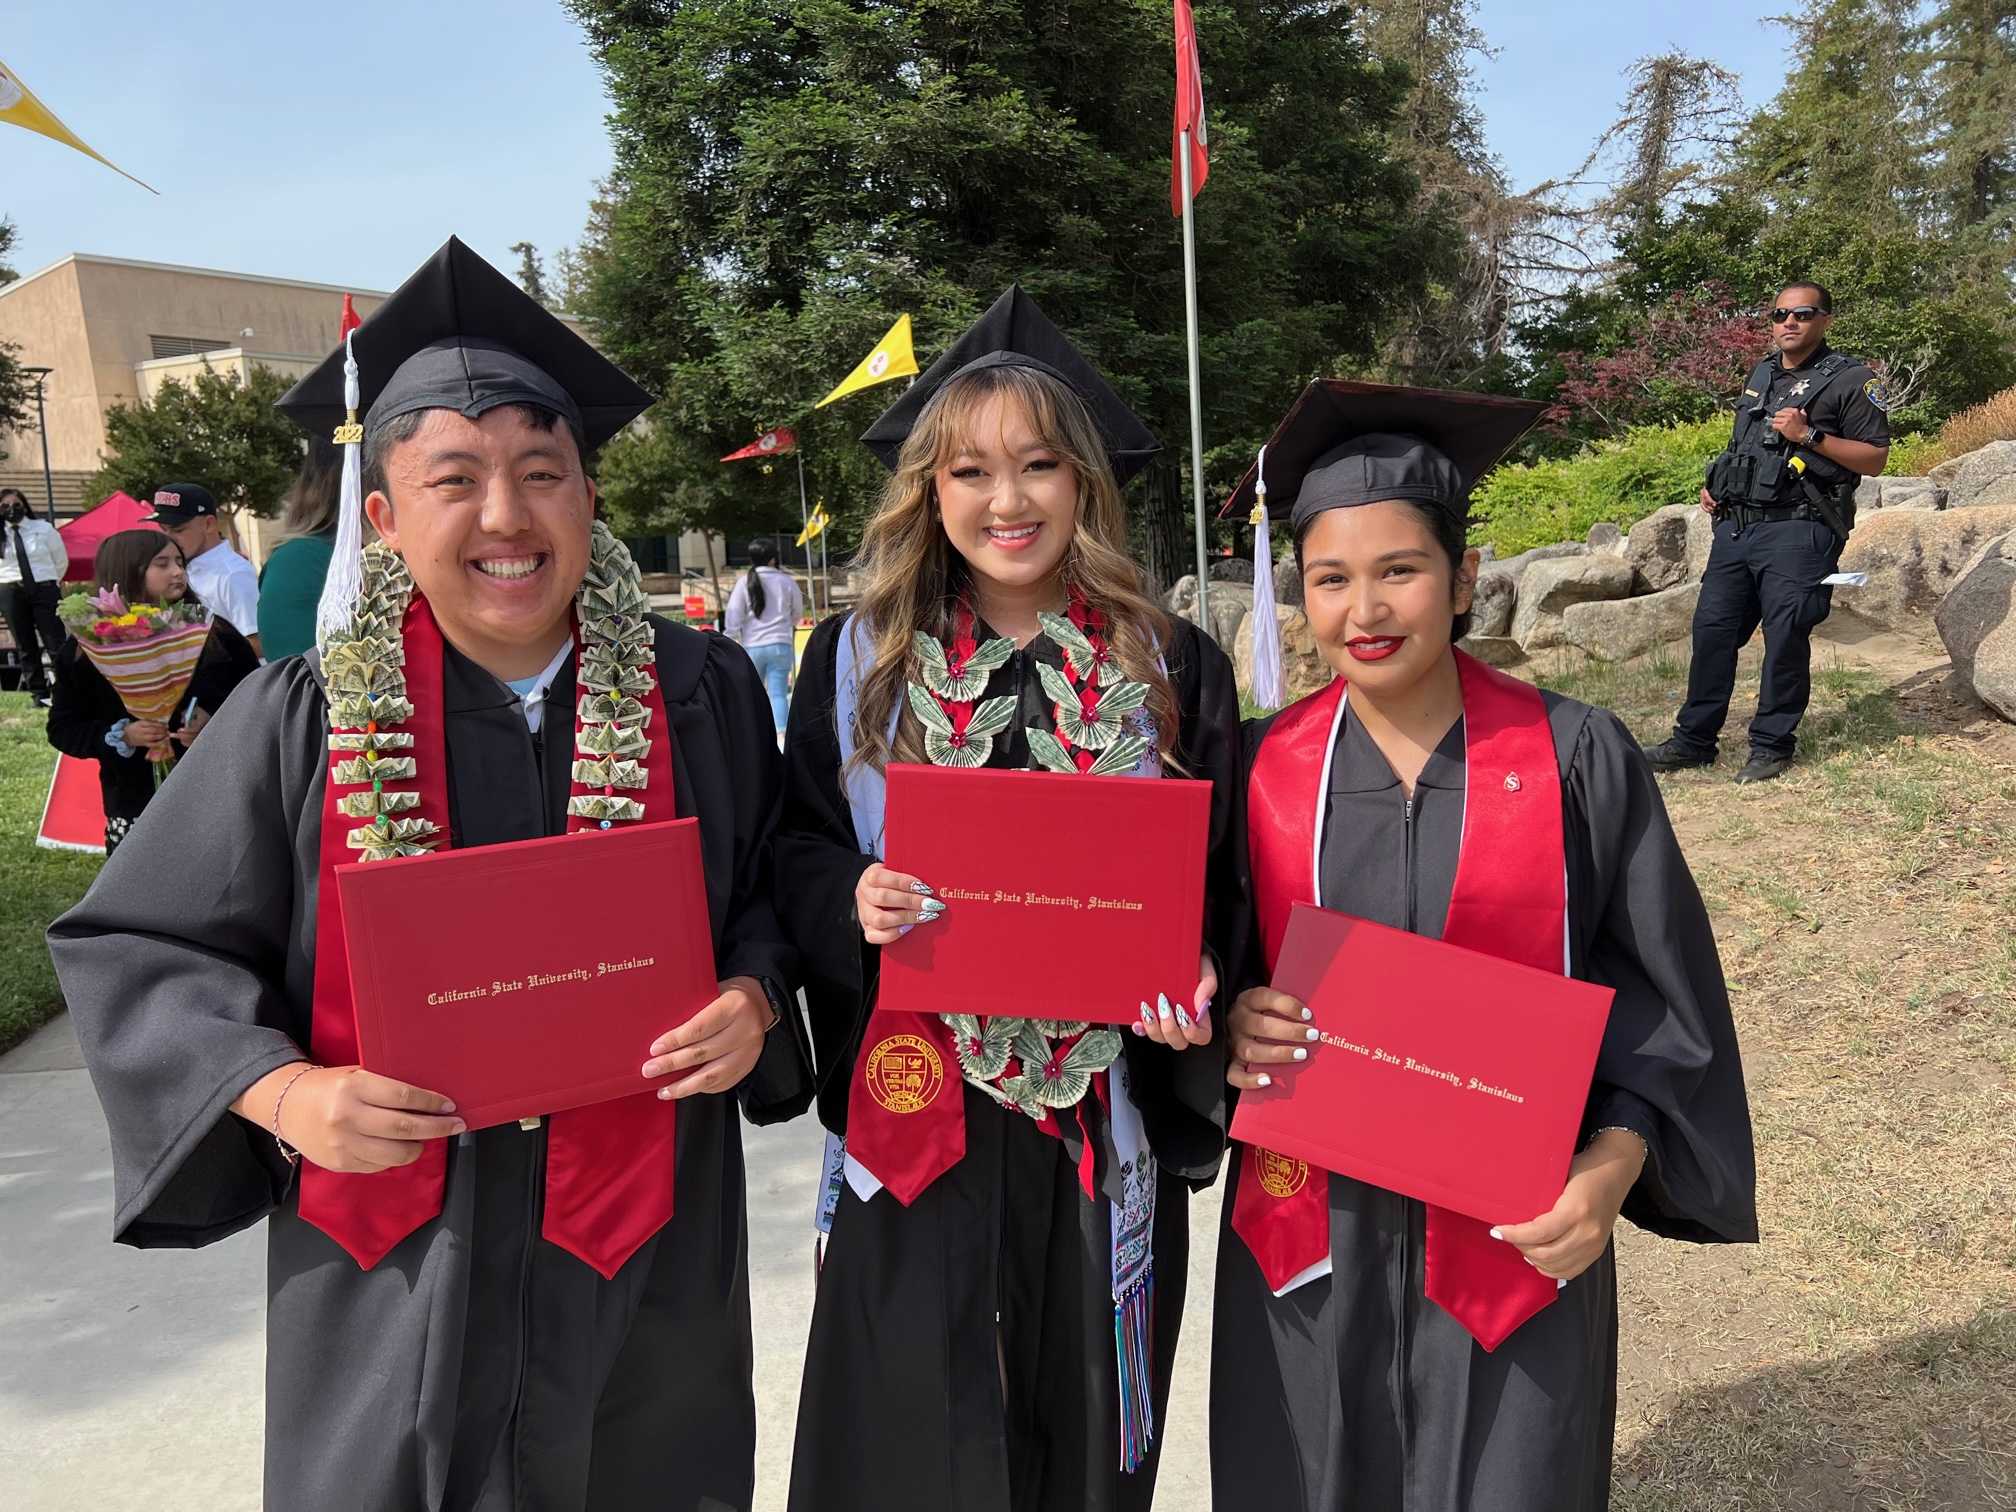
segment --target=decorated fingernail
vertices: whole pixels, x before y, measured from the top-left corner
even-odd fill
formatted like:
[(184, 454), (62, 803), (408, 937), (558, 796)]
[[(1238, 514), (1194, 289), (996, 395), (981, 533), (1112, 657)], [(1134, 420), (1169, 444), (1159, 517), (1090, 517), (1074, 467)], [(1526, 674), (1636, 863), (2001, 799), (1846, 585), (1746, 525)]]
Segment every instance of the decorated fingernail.
[(1211, 998), (1207, 996), (1200, 999), (1199, 1005), (1195, 1015), (1196, 1022), (1201, 1023), (1205, 1021), (1209, 1014), (1211, 1005)]
[(672, 1091), (669, 1087), (661, 1090), (656, 1094), (660, 1100), (670, 1100), (672, 1096)]
[(1495, 1240), (1503, 1240), (1502, 1230), (1498, 1227), (1493, 1227), (1489, 1229), (1489, 1237)]
[(1259, 1086), (1264, 1087), (1271, 1086), (1272, 1081), (1271, 1076), (1265, 1073), (1261, 1073), (1257, 1079)]
[(1152, 1026), (1155, 1020), (1154, 1012), (1144, 1000), (1140, 1005), (1140, 1014), (1143, 1024)]
[(920, 910), (926, 917), (934, 917), (945, 910), (947, 906), (943, 900), (933, 897), (924, 900), (920, 906)]
[(1305, 1032), (1306, 1039), (1313, 1042), (1319, 1039), (1319, 1032), (1315, 1027), (1310, 1027)]
[(1140, 1023), (1135, 1023), (1130, 1026), (1133, 1033), (1137, 1036), (1145, 1036), (1146, 1031), (1144, 1025)]
[(914, 925), (907, 924), (899, 927), (898, 931), (899, 937), (908, 934), (914, 927)]
[(1305, 1047), (1297, 1047), (1293, 1053), (1293, 1058), (1297, 1061), (1306, 1061), (1310, 1051)]
[(1301, 1009), (1301, 1018), (1305, 1021), (1309, 1021), (1313, 1019), (1313, 1011), (1306, 1006)]
[(1157, 1004), (1160, 1018), (1167, 1020), (1172, 1016), (1172, 1007), (1165, 994), (1158, 994)]
[(1179, 1026), (1186, 1029), (1192, 1027), (1192, 1020), (1181, 1004), (1175, 1006), (1175, 1017)]
[(921, 881), (912, 881), (911, 886), (912, 892), (928, 897), (935, 896), (934, 891), (929, 885)]

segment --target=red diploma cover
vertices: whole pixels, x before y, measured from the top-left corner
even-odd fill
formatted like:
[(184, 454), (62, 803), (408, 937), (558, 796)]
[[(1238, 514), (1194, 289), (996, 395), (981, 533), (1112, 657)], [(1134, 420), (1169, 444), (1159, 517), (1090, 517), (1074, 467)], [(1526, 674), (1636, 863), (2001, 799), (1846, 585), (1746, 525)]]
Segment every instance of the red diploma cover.
[(337, 867), (344, 939), (354, 985), (360, 1063), (369, 1070), (448, 1096), (472, 1129), (640, 1093), (658, 1085), (640, 1074), (652, 1042), (718, 996), (697, 819), (690, 819)]
[(958, 1013), (1133, 1023), (1160, 992), (1185, 1003), (1198, 978), (1210, 794), (1208, 782), (890, 764), (887, 770), (885, 864), (928, 882), (948, 905), (943, 916), (882, 949), (877, 1010), (924, 1014)]
[(1321, 1038), (1307, 1063), (1271, 1067), (1274, 1086), (1241, 1092), (1230, 1133), (1232, 1138), (1492, 1223), (1524, 1223), (1554, 1208), (1565, 1184), (1614, 991), (1299, 902), (1293, 907), (1272, 984), (1308, 1005)]

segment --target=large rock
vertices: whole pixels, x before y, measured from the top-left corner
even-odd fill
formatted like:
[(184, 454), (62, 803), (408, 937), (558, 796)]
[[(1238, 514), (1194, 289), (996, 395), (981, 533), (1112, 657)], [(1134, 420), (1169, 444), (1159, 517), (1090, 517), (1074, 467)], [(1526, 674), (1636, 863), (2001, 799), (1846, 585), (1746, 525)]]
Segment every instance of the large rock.
[(1512, 667), (1525, 662), (1525, 655), (1518, 642), (1507, 636), (1494, 636), (1480, 635), (1473, 632), (1457, 642), (1458, 647), (1487, 664), (1498, 667)]
[[(1284, 702), (1292, 702), (1327, 685), (1334, 675), (1317, 647), (1307, 619), (1299, 610), (1277, 604), (1274, 609), (1281, 632)], [(1233, 643), (1232, 656), (1238, 686), (1249, 698), (1252, 694), (1253, 635), (1256, 627), (1256, 617), (1249, 613), (1240, 626)]]
[(1589, 546), (1582, 542), (1565, 542), (1532, 548), (1507, 558), (1493, 560), (1490, 564), (1492, 570), (1509, 575), (1516, 585), (1530, 565), (1537, 562), (1589, 555)]
[(1165, 606), (1171, 614), (1195, 620), (1195, 606), (1197, 595), (1197, 578), (1193, 573), (1178, 579), (1165, 597)]
[(1922, 476), (1880, 476), (1863, 480), (1856, 490), (1855, 501), (1858, 512), (1871, 512), (1881, 509), (1937, 510), (1946, 507), (1947, 490), (1931, 478)]
[(1591, 527), (1586, 537), (1586, 544), (1591, 552), (1623, 556), (1625, 549), (1625, 534), (1619, 526), (1611, 522), (1599, 522)]
[(1935, 612), (1936, 628), (1959, 676), (1981, 700), (2003, 718), (2016, 723), (2016, 531), (1987, 542), (1968, 563)]
[(1253, 563), (1249, 557), (1234, 556), (1214, 559), (1209, 562), (1209, 575), (1213, 584), (1223, 581), (1251, 585), (1254, 577)]
[[(1214, 579), (1209, 585), (1208, 598), (1211, 624), (1205, 627), (1222, 648), (1234, 645), (1240, 621), (1251, 612), (1254, 592), (1250, 583), (1221, 582)], [(1194, 590), (1187, 605), (1177, 612), (1184, 618), (1200, 624)]]
[(1297, 564), (1294, 552), (1291, 548), (1283, 551), (1276, 561), (1274, 577), (1276, 603), (1298, 608), (1304, 605), (1304, 593), (1302, 576)]
[(1628, 597), (1633, 587), (1634, 571), (1630, 563), (1620, 556), (1590, 555), (1534, 561), (1527, 566), (1519, 584), (1510, 634), (1529, 655), (1537, 649), (1565, 644), (1562, 615), (1571, 604)]
[(1600, 661), (1621, 661), (1689, 638), (1701, 585), (1693, 581), (1640, 597), (1608, 601), (1595, 601), (1571, 604), (1562, 615), (1563, 633), (1568, 641)]
[(1931, 512), (1886, 509), (1859, 519), (1840, 561), (1840, 571), (1868, 573), (1867, 586), (1838, 590), (1834, 605), (1874, 624), (1895, 629), (1924, 628), (1924, 619), (1940, 604), (1985, 543), (2016, 529), (2016, 504), (1987, 505)]
[(1669, 505), (1658, 509), (1632, 526), (1624, 548), (1625, 556), (1637, 573), (1639, 582), (1650, 591), (1664, 590), (1686, 582), (1689, 576), (1689, 534), (1692, 515), (1703, 513), (1696, 505)]
[(1499, 638), (1506, 635), (1510, 628), (1517, 592), (1515, 580), (1510, 574), (1500, 571), (1494, 566), (1479, 573), (1474, 593), (1471, 610), (1471, 635)]
[(1687, 581), (1699, 581), (1705, 572), (1714, 542), (1714, 515), (1697, 506), (1682, 506), (1690, 509), (1687, 528)]
[(1930, 476), (1936, 482), (1944, 485), (1947, 491), (1946, 508), (1953, 509), (2016, 504), (2016, 441), (1997, 441), (1934, 468)]

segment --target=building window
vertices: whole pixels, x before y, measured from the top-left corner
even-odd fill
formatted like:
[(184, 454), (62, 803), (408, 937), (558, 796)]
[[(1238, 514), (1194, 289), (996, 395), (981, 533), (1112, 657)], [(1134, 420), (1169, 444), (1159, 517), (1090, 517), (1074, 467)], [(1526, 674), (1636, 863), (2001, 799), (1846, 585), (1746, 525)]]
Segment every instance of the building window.
[(154, 359), (186, 356), (229, 349), (233, 344), (223, 340), (178, 336), (150, 335), (151, 353)]

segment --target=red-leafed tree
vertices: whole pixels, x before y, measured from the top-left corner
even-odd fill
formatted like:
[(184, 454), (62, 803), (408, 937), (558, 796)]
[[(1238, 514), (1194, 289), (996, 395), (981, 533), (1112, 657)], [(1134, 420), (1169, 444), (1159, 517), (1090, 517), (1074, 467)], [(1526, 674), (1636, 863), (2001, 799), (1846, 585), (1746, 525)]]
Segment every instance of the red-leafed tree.
[(1544, 422), (1560, 436), (1582, 438), (1613, 435), (1633, 426), (1703, 420), (1734, 399), (1765, 350), (1756, 312), (1743, 308), (1725, 285), (1709, 284), (1692, 291), (1673, 293), (1651, 311), (1630, 341), (1599, 357), (1576, 349), (1556, 354), (1564, 375)]

